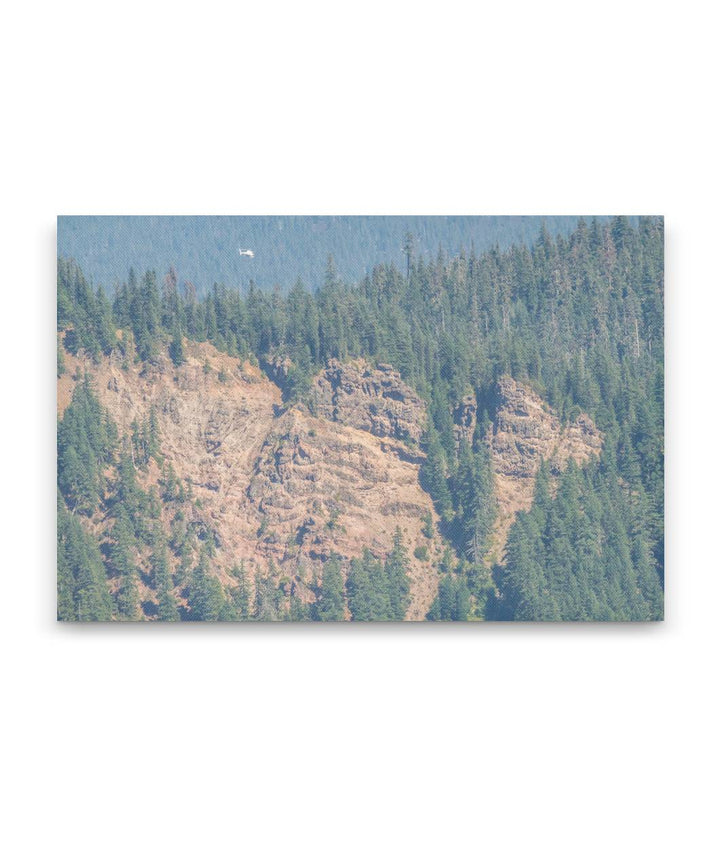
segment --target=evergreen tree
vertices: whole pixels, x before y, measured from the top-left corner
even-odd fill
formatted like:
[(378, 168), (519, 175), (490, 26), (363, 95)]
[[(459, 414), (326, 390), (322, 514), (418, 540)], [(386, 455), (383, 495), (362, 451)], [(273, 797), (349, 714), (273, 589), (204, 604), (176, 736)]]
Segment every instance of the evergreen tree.
[(410, 583), (408, 575), (409, 563), (407, 553), (404, 546), (400, 529), (396, 528), (393, 541), (393, 548), (387, 558), (384, 570), (388, 580), (389, 607), (388, 620), (403, 620), (409, 604), (409, 597)]
[(127, 620), (138, 620), (140, 616), (139, 581), (138, 571), (133, 555), (135, 545), (134, 530), (124, 506), (120, 506), (117, 511), (117, 517), (112, 530), (113, 541), (110, 546), (109, 555), (110, 568), (113, 575), (118, 578), (117, 599), (117, 611), (119, 618)]
[(106, 621), (112, 617), (112, 605), (99, 548), (94, 538), (85, 533), (79, 520), (66, 510), (62, 497), (58, 495), (58, 517), (57, 583), (58, 587), (57, 614), (59, 620), (70, 621)]
[[(220, 284), (198, 296), (190, 282), (178, 296), (177, 275), (169, 270), (160, 293), (152, 270), (138, 277), (133, 270), (115, 292), (112, 308), (104, 291), (87, 281), (75, 262), (58, 259), (58, 374), (69, 352), (87, 365), (115, 352), (126, 372), (133, 360), (152, 361), (168, 353), (177, 366), (184, 358), (185, 339), (212, 342), (229, 353), (260, 361), (289, 356), (292, 367), (283, 391), (287, 403), (305, 399), (313, 377), (331, 358), (359, 357), (393, 363), (427, 403), (428, 419), (421, 476), (441, 519), (440, 534), (451, 542), (458, 564), (444, 563), (442, 589), (430, 613), (448, 620), (469, 611), (478, 615), (487, 599), (487, 615), (552, 620), (657, 618), (661, 615), (664, 566), (663, 224), (660, 218), (579, 222), (572, 235), (553, 237), (547, 229), (533, 245), (429, 257), (405, 243), (405, 276), (391, 263), (378, 265), (353, 286), (342, 282), (332, 258), (321, 286), (312, 292), (298, 285), (286, 296), (265, 294), (252, 283), (246, 297)], [(138, 613), (140, 575), (162, 509), (152, 490), (141, 490), (137, 475), (153, 458), (161, 463), (158, 419), (151, 409), (128, 436), (120, 438), (86, 378), (81, 378), (58, 426), (58, 486), (65, 525), (58, 527), (58, 612), (64, 619), (105, 615), (111, 590), (120, 616)], [(483, 563), (494, 514), (490, 460), (485, 437), (493, 413), (497, 380), (506, 373), (534, 387), (568, 423), (586, 411), (605, 435), (600, 462), (550, 478), (545, 466), (539, 471), (532, 510), (518, 516), (508, 538), (505, 565), (495, 570), (497, 592), (488, 600), (489, 579)], [(347, 603), (354, 619), (382, 620), (399, 615), (404, 601), (402, 564), (394, 550), (383, 563), (368, 554), (350, 564)], [(191, 496), (167, 470), (161, 482), (163, 502), (176, 504), (164, 535), (177, 563), (177, 582), (188, 586), (198, 561), (198, 541), (181, 508)], [(278, 587), (275, 570), (255, 584), (254, 614), (263, 618), (303, 612), (303, 597)], [(473, 442), (459, 440), (458, 406), (471, 389), (479, 402)], [(216, 612), (226, 618), (246, 612), (240, 585), (230, 585)], [(327, 594), (322, 584), (313, 613), (343, 606), (342, 586)], [(150, 569), (159, 610), (162, 593), (170, 616), (174, 594)], [(88, 556), (82, 539), (98, 542), (98, 530), (107, 554)]]
[(219, 621), (225, 602), (222, 586), (218, 578), (208, 572), (207, 556), (204, 554), (192, 573), (188, 593), (189, 617), (191, 621)]
[(175, 621), (179, 619), (177, 604), (172, 588), (172, 582), (170, 573), (167, 549), (164, 535), (161, 530), (157, 529), (154, 536), (154, 545), (151, 560), (151, 564), (153, 583), (158, 599), (158, 619), (166, 621)]
[(236, 611), (238, 620), (249, 620), (250, 614), (251, 592), (245, 568), (244, 560), (238, 565), (233, 566), (230, 573), (233, 578), (237, 581), (237, 585), (230, 590), (230, 597)]
[(433, 428), (429, 428), (427, 432), (426, 445), (426, 457), (421, 470), (421, 480), (424, 487), (429, 492), (435, 503), (438, 513), (445, 520), (451, 515), (452, 502), (444, 471), (444, 456), (437, 432)]
[(319, 588), (317, 601), (315, 607), (315, 619), (321, 621), (340, 621), (344, 619), (344, 585), (340, 563), (337, 557), (333, 556), (324, 563), (323, 568), (322, 583)]
[(173, 330), (173, 334), (169, 349), (169, 355), (174, 365), (178, 367), (186, 361), (183, 339), (179, 326), (176, 324)]

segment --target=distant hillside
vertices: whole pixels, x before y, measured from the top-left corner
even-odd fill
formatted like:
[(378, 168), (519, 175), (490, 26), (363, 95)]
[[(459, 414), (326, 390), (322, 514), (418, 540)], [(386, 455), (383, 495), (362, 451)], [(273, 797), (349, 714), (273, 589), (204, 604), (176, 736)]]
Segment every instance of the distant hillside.
[(664, 546), (663, 413), (663, 220), (615, 218), (607, 224), (581, 222), (567, 239), (543, 235), (534, 245), (464, 257), (416, 258), (409, 270), (380, 264), (369, 279), (351, 287), (329, 272), (317, 292), (294, 286), (287, 295), (218, 287), (200, 298), (170, 275), (139, 271), (111, 297), (91, 287), (77, 263), (58, 259), (58, 616), (63, 620), (511, 620), (659, 620), (663, 613)]
[[(576, 225), (579, 217), (488, 216), (484, 217), (458, 216), (437, 217), (383, 216), (296, 217), (288, 216), (228, 217), (165, 216), (149, 217), (117, 216), (67, 216), (58, 218), (58, 255), (75, 259), (94, 283), (112, 289), (115, 283), (125, 280), (131, 266), (137, 270), (154, 269), (161, 275), (174, 264), (181, 281), (191, 281), (202, 294), (215, 282), (246, 287), (251, 279), (264, 290), (278, 285), (286, 292), (300, 277), (311, 290), (322, 284), (329, 253), (333, 255), (340, 277), (350, 283), (359, 280), (377, 264), (394, 262), (401, 269), (405, 263), (403, 248), (406, 233), (413, 233), (416, 255), (434, 256), (440, 246), (451, 256), (464, 249), (481, 252), (496, 244), (505, 249), (514, 244), (532, 244), (539, 236), (543, 223), (551, 235), (568, 235)], [(255, 257), (239, 256), (239, 249), (252, 249)]]

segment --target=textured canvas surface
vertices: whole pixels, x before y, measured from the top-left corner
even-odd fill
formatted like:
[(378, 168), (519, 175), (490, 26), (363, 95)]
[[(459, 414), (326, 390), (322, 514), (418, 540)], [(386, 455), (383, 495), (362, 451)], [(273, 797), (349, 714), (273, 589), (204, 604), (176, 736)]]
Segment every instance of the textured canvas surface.
[(67, 217), (58, 219), (58, 619), (65, 621), (646, 621), (663, 617), (663, 222), (661, 217)]

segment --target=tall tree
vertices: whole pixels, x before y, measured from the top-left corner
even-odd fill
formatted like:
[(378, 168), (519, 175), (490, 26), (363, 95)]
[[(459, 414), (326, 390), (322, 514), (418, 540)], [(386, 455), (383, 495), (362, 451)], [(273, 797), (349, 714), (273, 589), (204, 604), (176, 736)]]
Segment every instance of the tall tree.
[(322, 582), (318, 594), (315, 610), (316, 620), (325, 621), (340, 621), (344, 619), (344, 583), (339, 558), (334, 555), (323, 564)]

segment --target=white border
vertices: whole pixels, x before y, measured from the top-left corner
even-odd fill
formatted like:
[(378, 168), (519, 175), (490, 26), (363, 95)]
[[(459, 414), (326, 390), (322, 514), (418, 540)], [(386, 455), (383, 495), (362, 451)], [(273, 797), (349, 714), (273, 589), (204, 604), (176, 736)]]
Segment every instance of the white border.
[[(6, 83), (2, 218), (5, 306), (3, 333), (4, 566), (2, 604), (5, 823), (0, 835), (7, 853), (371, 853), (481, 852), (574, 854), (709, 853), (717, 750), (716, 658), (717, 565), (716, 332), (718, 314), (716, 60), (713, 32), (696, 1), (677, 8), (644, 2), (477, 5), (269, 3), (253, 9), (210, 1), (201, 7), (130, 1), (121, 7), (75, 2), (14, 8), (8, 20), (9, 43), (0, 60)], [(274, 627), (75, 628), (54, 624), (54, 324), (54, 217), (61, 213), (587, 213), (665, 213), (667, 237), (667, 621), (652, 626)]]

